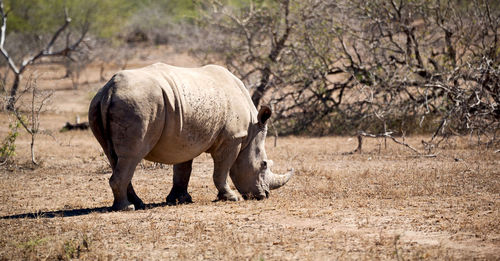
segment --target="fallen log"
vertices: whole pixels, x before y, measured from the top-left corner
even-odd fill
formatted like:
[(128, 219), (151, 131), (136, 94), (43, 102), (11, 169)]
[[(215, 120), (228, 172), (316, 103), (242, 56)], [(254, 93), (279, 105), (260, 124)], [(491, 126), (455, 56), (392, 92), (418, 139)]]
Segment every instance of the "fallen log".
[(80, 123), (72, 124), (70, 122), (66, 122), (66, 125), (60, 130), (63, 131), (80, 130), (87, 130), (89, 128), (89, 124), (88, 122), (84, 122)]

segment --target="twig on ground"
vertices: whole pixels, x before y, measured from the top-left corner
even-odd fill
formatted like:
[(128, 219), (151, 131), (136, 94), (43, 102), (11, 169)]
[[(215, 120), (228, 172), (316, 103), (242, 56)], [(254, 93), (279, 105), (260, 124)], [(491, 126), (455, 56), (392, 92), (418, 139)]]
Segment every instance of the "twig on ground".
[(438, 155), (434, 154), (426, 154), (419, 151), (407, 143), (399, 140), (392, 136), (393, 132), (386, 132), (378, 134), (372, 134), (361, 131), (360, 131), (357, 136), (358, 141), (358, 145), (356, 149), (354, 151), (343, 153), (343, 155), (350, 155), (356, 153), (361, 153), (362, 151), (362, 143), (363, 137), (376, 138), (389, 138), (399, 145), (402, 145), (408, 148), (417, 154), (418, 156), (423, 157), (435, 157)]

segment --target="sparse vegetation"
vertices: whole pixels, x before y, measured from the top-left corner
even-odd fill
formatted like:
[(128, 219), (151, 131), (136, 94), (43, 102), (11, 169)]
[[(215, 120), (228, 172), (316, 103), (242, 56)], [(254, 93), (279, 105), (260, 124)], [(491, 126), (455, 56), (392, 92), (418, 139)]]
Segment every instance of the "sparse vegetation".
[[(5, 60), (10, 71), (14, 76), (10, 90), (6, 107), (7, 110), (13, 110), (15, 101), (18, 99), (18, 90), (21, 85), (22, 76), (25, 71), (37, 61), (45, 57), (55, 57), (59, 56), (66, 57), (70, 57), (71, 53), (76, 51), (78, 47), (82, 42), (88, 30), (88, 23), (85, 24), (79, 37), (75, 41), (70, 41), (70, 34), (66, 34), (66, 41), (64, 46), (54, 50), (54, 46), (60, 38), (61, 34), (66, 30), (72, 20), (68, 15), (66, 10), (64, 10), (64, 19), (61, 26), (55, 31), (45, 47), (40, 50), (35, 51), (36, 54), (32, 54), (26, 58), (26, 54), (21, 54), (22, 62), (16, 63), (5, 47), (7, 26), (7, 17), (8, 13), (4, 8), (4, 3), (0, 0), (0, 16), (2, 23), (0, 29), (0, 53)], [(4, 86), (6, 82), (5, 80), (2, 84)]]
[[(9, 242), (26, 242), (32, 239), (49, 238), (33, 249), (32, 258), (77, 256), (79, 245), (81, 259), (111, 258), (130, 259), (140, 258), (193, 260), (250, 259), (280, 260), (287, 259), (397, 259), (397, 255), (404, 260), (427, 259), (496, 259), (499, 249), (497, 242), (500, 231), (498, 224), (500, 204), (498, 197), (500, 186), (498, 181), (499, 155), (490, 149), (479, 149), (466, 138), (451, 138), (445, 148), (438, 149), (436, 158), (414, 158), (412, 152), (394, 143), (388, 143), (386, 149), (380, 140), (371, 139), (365, 140), (362, 154), (342, 155), (356, 146), (356, 140), (345, 137), (310, 138), (302, 137), (283, 137), (275, 148), (270, 137), (266, 150), (270, 158), (274, 160), (276, 171), (284, 171), (288, 162), (296, 168), (297, 173), (289, 185), (271, 193), (270, 198), (262, 201), (224, 202), (213, 203), (217, 193), (211, 179), (212, 163), (209, 155), (203, 155), (195, 160), (189, 191), (193, 197), (195, 204), (176, 206), (161, 205), (171, 188), (172, 168), (138, 167), (133, 181), (137, 192), (149, 206), (146, 210), (133, 212), (102, 212), (101, 208), (109, 207), (112, 202), (112, 195), (108, 185), (111, 170), (100, 154), (98, 145), (90, 132), (75, 133), (65, 132), (55, 134), (64, 145), (56, 145), (52, 140), (40, 140), (39, 150), (45, 152), (45, 165), (32, 171), (17, 169), (0, 175), (1, 192), (0, 226), (6, 228), (0, 231), (0, 257), (10, 258), (23, 256), (22, 250)], [(21, 135), (19, 143), (19, 157), (28, 157), (29, 137)], [(48, 114), (54, 127), (64, 123), (64, 118), (54, 114)], [(420, 136), (405, 140), (421, 150)], [(83, 235), (87, 235), (89, 248), (85, 248)], [(18, 184), (23, 184), (23, 190), (18, 190)], [(25, 215), (34, 212), (38, 215)]]
[(21, 125), (19, 121), (17, 119), (13, 121), (9, 119), (8, 131), (1, 145), (0, 150), (0, 165), (1, 165), (5, 164), (15, 156), (16, 152), (16, 145), (15, 143), (17, 138), (19, 134), (18, 130)]
[[(159, 260), (346, 260), (498, 259), (500, 251), (500, 171), (498, 100), (499, 65), (498, 14), (500, 6), (494, 1), (398, 1), (259, 1), (236, 0), (220, 1), (143, 1), (4, 0), (9, 17), (5, 46), (16, 62), (31, 57), (31, 50), (42, 50), (63, 21), (65, 5), (73, 20), (54, 48), (62, 47), (84, 28), (86, 17), (91, 19), (82, 53), (73, 53), (71, 62), (48, 56), (25, 68), (25, 75), (37, 75), (35, 85), (25, 78), (21, 82), (14, 111), (0, 111), (0, 260), (116, 260), (154, 259)], [(266, 153), (274, 162), (273, 172), (282, 173), (288, 165), (294, 167), (297, 173), (286, 187), (270, 193), (270, 198), (262, 201), (213, 202), (217, 195), (212, 179), (213, 161), (204, 153), (194, 161), (189, 191), (193, 198), (194, 204), (174, 206), (164, 204), (172, 182), (172, 167), (145, 161), (139, 164), (133, 181), (135, 190), (147, 205), (146, 210), (130, 212), (109, 212), (113, 197), (108, 182), (111, 172), (106, 156), (89, 130), (59, 132), (65, 123), (79, 116), (85, 122), (90, 100), (101, 86), (118, 70), (145, 66), (159, 61), (180, 66), (197, 66), (207, 60), (195, 60), (192, 53), (202, 57), (200, 50), (207, 50), (202, 56), (219, 64), (224, 63), (245, 81), (258, 103), (271, 103), (276, 112), (270, 132), (312, 134), (367, 134), (361, 145), (355, 137), (341, 136), (319, 137), (292, 136), (268, 139)], [(0, 93), (7, 98), (15, 78), (4, 59), (0, 59)], [(126, 42), (133, 36), (146, 37), (148, 41)], [(51, 106), (40, 106), (48, 95)], [(260, 99), (253, 91), (261, 86)], [(75, 78), (65, 77), (69, 68)], [(349, 153), (360, 144), (359, 153)], [(44, 162), (36, 167), (30, 161)], [(392, 142), (391, 137), (407, 146)], [(394, 33), (392, 46), (389, 33)]]
[[(35, 142), (38, 135), (42, 133), (40, 127), (40, 115), (46, 106), (53, 94), (53, 91), (40, 91), (37, 87), (36, 80), (31, 80), (31, 78), (26, 87), (11, 103), (12, 107), (11, 111), (16, 118), (19, 124), (31, 137), (30, 149), (31, 153), (31, 160), (33, 164), (38, 165), (35, 155)], [(31, 94), (29, 101), (30, 105), (26, 108), (22, 108), (24, 104), (23, 105), (20, 101), (25, 93)], [(23, 113), (23, 109), (27, 109), (27, 111)], [(13, 137), (9, 133), (7, 137)], [(15, 138), (14, 136), (13, 142), (15, 142)], [(15, 127), (16, 132), (18, 127)], [(46, 132), (45, 134), (50, 134)]]
[(476, 1), (390, 1), (386, 0), (366, 1), (304, 1), (282, 0), (275, 4), (257, 1), (239, 8), (224, 5), (217, 1), (209, 1), (204, 10), (206, 14), (202, 22), (206, 29), (203, 44), (196, 50), (209, 61), (222, 62), (245, 82), (250, 89), (255, 104), (268, 103), (275, 105), (277, 125), (282, 134), (303, 133), (317, 135), (340, 134), (354, 134), (358, 131), (381, 133), (391, 131), (400, 134), (434, 133), (442, 136), (464, 134), (478, 135), (487, 143), (498, 143), (499, 116), (500, 48), (500, 7), (497, 2), (488, 0)]

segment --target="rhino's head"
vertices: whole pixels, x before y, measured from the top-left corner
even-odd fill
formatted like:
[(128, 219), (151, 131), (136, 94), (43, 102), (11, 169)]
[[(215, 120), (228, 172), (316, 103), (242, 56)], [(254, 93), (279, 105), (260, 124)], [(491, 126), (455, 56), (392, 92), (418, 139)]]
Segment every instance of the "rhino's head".
[(267, 121), (270, 117), (272, 113), (271, 109), (267, 106), (263, 106), (258, 113), (258, 122), (252, 124), (248, 131), (247, 141), (245, 142), (245, 146), (241, 151), (230, 172), (231, 179), (238, 190), (245, 199), (253, 198), (258, 199), (268, 198), (269, 194), (269, 190), (276, 189), (287, 183), (294, 173), (293, 169), (287, 173), (282, 175), (278, 175), (271, 172), (271, 168), (273, 164), (272, 160), (268, 160), (265, 150), (265, 140), (267, 133)]

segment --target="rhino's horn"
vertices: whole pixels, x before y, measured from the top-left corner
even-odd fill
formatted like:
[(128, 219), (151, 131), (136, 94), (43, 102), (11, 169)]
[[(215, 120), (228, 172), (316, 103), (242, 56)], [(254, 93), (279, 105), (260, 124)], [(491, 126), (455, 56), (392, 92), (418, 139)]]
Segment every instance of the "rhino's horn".
[(273, 190), (274, 189), (280, 188), (281, 186), (285, 185), (294, 174), (294, 170), (293, 168), (287, 173), (282, 175), (278, 175), (271, 173), (270, 172), (269, 183), (269, 189)]

